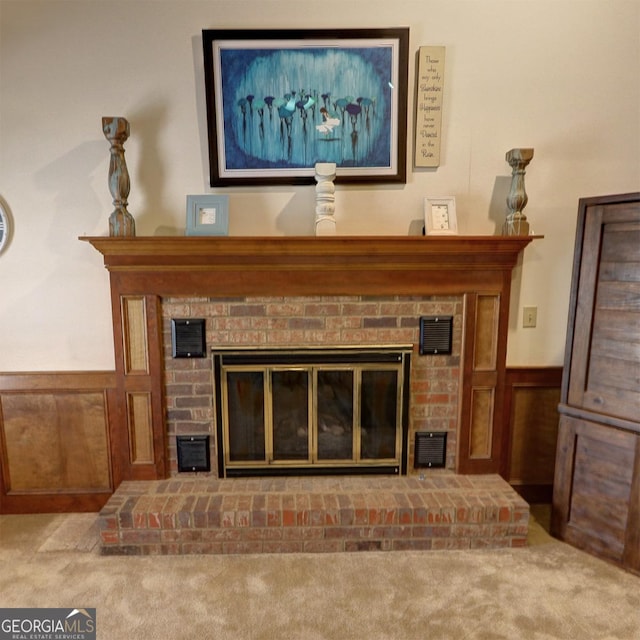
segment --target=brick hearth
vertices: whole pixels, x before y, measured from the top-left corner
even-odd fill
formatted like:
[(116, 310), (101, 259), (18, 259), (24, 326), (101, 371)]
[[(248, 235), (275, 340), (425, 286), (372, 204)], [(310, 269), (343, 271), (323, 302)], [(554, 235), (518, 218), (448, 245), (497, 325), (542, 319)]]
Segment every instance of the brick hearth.
[(193, 554), (219, 554), (454, 549), (525, 546), (530, 506), (498, 475), (463, 476), (450, 473), (437, 473), (426, 477), (299, 477), (231, 479), (197, 478), (123, 482), (100, 513), (102, 553), (106, 555)]

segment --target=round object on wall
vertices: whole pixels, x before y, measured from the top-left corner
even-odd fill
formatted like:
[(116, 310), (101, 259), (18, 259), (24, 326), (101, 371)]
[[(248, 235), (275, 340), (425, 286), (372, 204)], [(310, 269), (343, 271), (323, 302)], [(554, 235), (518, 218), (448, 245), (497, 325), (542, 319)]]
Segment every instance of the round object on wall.
[(0, 252), (1, 254), (7, 244), (11, 231), (11, 221), (7, 210), (2, 200), (0, 198)]

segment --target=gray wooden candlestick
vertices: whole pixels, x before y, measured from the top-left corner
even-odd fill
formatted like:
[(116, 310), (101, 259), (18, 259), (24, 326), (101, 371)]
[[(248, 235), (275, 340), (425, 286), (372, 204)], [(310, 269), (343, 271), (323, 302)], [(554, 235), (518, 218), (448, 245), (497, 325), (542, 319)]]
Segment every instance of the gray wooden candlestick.
[(529, 235), (529, 224), (526, 217), (522, 212), (528, 201), (524, 183), (525, 169), (533, 157), (534, 153), (534, 149), (530, 148), (514, 148), (506, 153), (506, 160), (512, 168), (512, 179), (510, 191), (506, 201), (509, 210), (503, 228), (503, 235), (514, 235), (518, 236)]
[(130, 189), (130, 180), (124, 156), (124, 142), (128, 139), (130, 130), (128, 121), (122, 117), (102, 117), (102, 124), (103, 132), (107, 140), (111, 143), (108, 184), (113, 200), (114, 209), (109, 218), (109, 236), (135, 236), (135, 221), (132, 215), (127, 211), (128, 197)]

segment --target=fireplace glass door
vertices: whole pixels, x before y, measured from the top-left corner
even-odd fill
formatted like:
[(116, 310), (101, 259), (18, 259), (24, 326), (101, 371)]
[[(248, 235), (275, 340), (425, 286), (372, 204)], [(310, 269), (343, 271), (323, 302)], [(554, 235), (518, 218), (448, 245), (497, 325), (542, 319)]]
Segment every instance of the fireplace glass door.
[(220, 475), (260, 475), (308, 472), (360, 472), (367, 471), (399, 473), (403, 464), (406, 441), (406, 412), (409, 353), (381, 351), (373, 355), (368, 352), (330, 354), (305, 351), (300, 354), (263, 352), (215, 354), (214, 359), (218, 431)]

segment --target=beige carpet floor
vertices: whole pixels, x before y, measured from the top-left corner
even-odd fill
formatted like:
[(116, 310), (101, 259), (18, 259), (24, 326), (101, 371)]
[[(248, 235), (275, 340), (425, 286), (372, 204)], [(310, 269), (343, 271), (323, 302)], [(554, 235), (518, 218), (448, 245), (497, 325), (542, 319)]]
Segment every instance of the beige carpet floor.
[(242, 556), (100, 557), (93, 514), (0, 516), (0, 607), (96, 607), (98, 638), (105, 640), (154, 639), (347, 640), (355, 639), (442, 640), (500, 639), (511, 640), (640, 640), (640, 578), (549, 537), (544, 530), (544, 510), (530, 526), (529, 548), (509, 550), (345, 553)]

